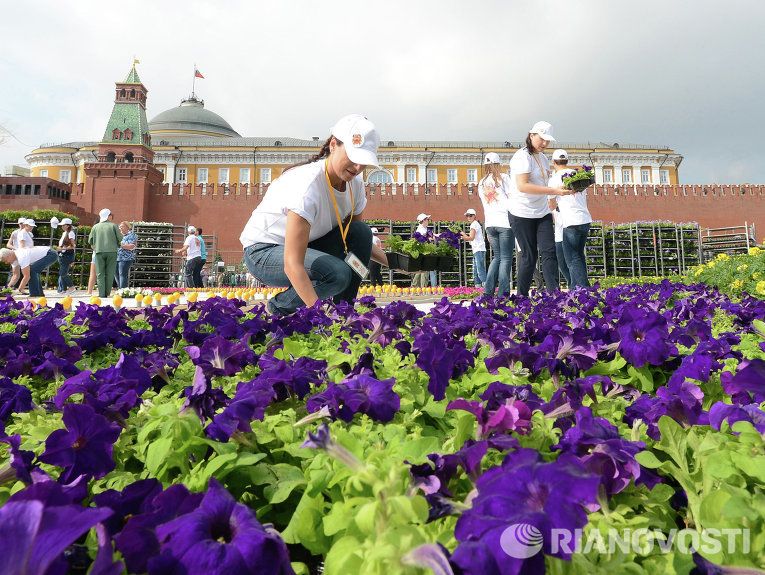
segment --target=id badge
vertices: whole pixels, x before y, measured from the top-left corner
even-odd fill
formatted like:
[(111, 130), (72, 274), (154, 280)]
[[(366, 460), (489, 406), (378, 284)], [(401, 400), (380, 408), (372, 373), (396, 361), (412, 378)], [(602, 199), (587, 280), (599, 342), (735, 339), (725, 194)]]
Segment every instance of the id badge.
[(350, 266), (352, 270), (356, 273), (363, 279), (367, 277), (369, 270), (356, 255), (349, 251), (344, 261)]

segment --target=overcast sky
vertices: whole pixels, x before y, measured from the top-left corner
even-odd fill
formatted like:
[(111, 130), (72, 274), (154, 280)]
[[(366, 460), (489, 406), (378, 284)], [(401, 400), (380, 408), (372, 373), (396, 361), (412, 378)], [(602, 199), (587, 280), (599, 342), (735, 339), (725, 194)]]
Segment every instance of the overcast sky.
[(98, 3), (60, 0), (0, 0), (0, 124), (11, 132), (0, 146), (0, 166), (24, 163), (24, 155), (41, 143), (100, 139), (112, 108), (114, 82), (125, 78), (134, 55), (140, 59), (139, 74), (149, 91), (148, 118), (177, 104), (190, 93), (194, 62), (206, 78), (197, 82), (197, 95), (244, 136), (325, 137), (334, 121), (345, 113), (362, 112), (377, 124), (383, 140), (522, 140), (533, 122), (542, 118), (552, 123), (558, 140), (572, 142), (614, 142), (669, 146), (685, 157), (680, 169), (682, 183), (765, 183), (765, 170), (760, 147), (765, 126), (765, 3), (761, 0), (514, 0), (256, 1), (146, 1)]

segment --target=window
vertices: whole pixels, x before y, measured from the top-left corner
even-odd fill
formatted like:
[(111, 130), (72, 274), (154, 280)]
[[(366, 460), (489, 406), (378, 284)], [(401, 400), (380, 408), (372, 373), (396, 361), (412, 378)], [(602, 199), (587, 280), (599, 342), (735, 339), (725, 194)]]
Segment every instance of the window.
[(208, 184), (208, 168), (198, 168), (197, 173), (197, 179), (198, 183)]
[(59, 180), (63, 183), (71, 183), (71, 170), (61, 170)]
[(369, 174), (367, 182), (371, 184), (389, 184), (393, 183), (393, 179), (392, 175), (388, 172), (384, 170), (375, 170)]
[(630, 168), (623, 168), (622, 171), (622, 182), (626, 184), (632, 183), (632, 169)]
[(651, 174), (649, 169), (641, 169), (641, 182), (642, 184), (646, 184), (651, 183)]
[(457, 182), (457, 170), (455, 169), (447, 169), (447, 183), (452, 184), (456, 184)]
[(40, 177), (48, 177), (48, 170), (41, 170), (40, 173)]
[(248, 168), (240, 168), (239, 173), (239, 183), (242, 184), (249, 184), (250, 182), (250, 169)]
[(467, 172), (467, 182), (470, 183), (477, 183), (477, 169), (468, 169)]
[(261, 168), (260, 171), (260, 182), (263, 183), (270, 183), (271, 181), (271, 168)]
[(406, 168), (406, 182), (409, 183), (415, 183), (417, 180), (417, 170), (418, 169), (410, 167)]
[(608, 183), (613, 183), (613, 170), (610, 168), (604, 168), (603, 171), (603, 183), (609, 184)]
[(186, 183), (187, 181), (187, 168), (177, 168), (177, 182), (180, 183)]
[(660, 183), (666, 185), (670, 184), (669, 183), (669, 171), (667, 170), (660, 170)]
[(222, 184), (229, 184), (229, 169), (227, 168), (220, 168), (219, 171), (219, 183)]
[(427, 179), (428, 183), (435, 184), (439, 183), (438, 182), (438, 176), (437, 169), (427, 169)]

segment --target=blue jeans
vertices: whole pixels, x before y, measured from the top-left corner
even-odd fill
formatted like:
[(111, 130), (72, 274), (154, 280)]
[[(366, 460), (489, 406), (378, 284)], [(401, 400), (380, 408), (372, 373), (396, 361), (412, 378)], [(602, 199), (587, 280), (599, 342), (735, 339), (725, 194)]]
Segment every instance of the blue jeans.
[(585, 248), (587, 241), (590, 227), (590, 223), (565, 227), (563, 231), (563, 248), (566, 261), (568, 265), (571, 276), (570, 287), (590, 287), (587, 275)]
[(57, 253), (51, 249), (50, 249), (44, 257), (30, 265), (29, 293), (30, 296), (38, 297), (45, 296), (40, 281), (39, 274), (50, 266), (53, 262), (57, 261), (58, 257)]
[(486, 281), (486, 251), (473, 252), (473, 276), (475, 287), (481, 287)]
[(429, 271), (430, 286), (435, 287), (437, 284), (437, 272), (435, 271)]
[(563, 241), (559, 242), (555, 242), (556, 256), (558, 264), (558, 268), (566, 281), (568, 287), (571, 288), (571, 277), (569, 272), (569, 268), (566, 262), (563, 245)]
[(493, 257), (488, 269), (485, 282), (485, 294), (494, 297), (497, 284), (499, 295), (505, 295), (510, 293), (511, 285), (511, 272), (515, 238), (513, 228), (491, 227), (486, 227), (486, 234), (493, 252)]
[(201, 257), (198, 256), (191, 259), (187, 259), (185, 265), (184, 271), (185, 283), (185, 288), (192, 288), (197, 287), (196, 282), (196, 278), (197, 270), (202, 268), (198, 267), (201, 261)]
[(551, 292), (559, 289), (558, 266), (555, 248), (554, 229), (551, 213), (541, 218), (523, 218), (510, 214), (511, 222), (521, 251), (518, 266), (518, 294), (528, 296), (534, 272), (536, 268), (538, 258), (541, 258), (542, 270), (547, 291)]
[(73, 282), (69, 275), (69, 269), (74, 259), (74, 250), (66, 250), (68, 251), (60, 252), (58, 257), (59, 263), (59, 269), (57, 291), (60, 293), (66, 291), (68, 288), (73, 286)]
[[(306, 252), (304, 266), (319, 299), (333, 298), (335, 302), (344, 301), (351, 301), (356, 298), (361, 279), (344, 260), (345, 256), (339, 228), (336, 227), (324, 236), (309, 243)], [(265, 284), (269, 286), (290, 288), (278, 294), (269, 301), (269, 308), (272, 312), (282, 315), (290, 314), (304, 304), (291, 284), (284, 270), (284, 245), (257, 243), (244, 249), (244, 262), (251, 274)], [(362, 221), (352, 221), (346, 239), (349, 249), (368, 267), (372, 249), (372, 233), (370, 227)]]
[(127, 288), (129, 281), (129, 270), (132, 265), (134, 260), (121, 260), (117, 262), (117, 282), (119, 288)]

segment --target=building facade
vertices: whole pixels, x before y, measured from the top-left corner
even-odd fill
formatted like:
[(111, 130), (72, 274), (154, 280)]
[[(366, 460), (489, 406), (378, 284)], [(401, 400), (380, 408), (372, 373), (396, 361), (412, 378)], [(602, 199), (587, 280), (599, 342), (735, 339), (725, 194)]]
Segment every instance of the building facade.
[[(288, 166), (305, 160), (317, 153), (327, 135), (306, 139), (286, 137), (244, 137), (194, 95), (147, 121), (147, 91), (134, 66), (123, 82), (116, 82), (114, 107), (101, 141), (78, 141), (41, 145), (26, 156), (32, 178), (48, 178), (70, 186), (70, 201), (91, 215), (108, 206), (118, 219), (193, 223), (218, 236), (219, 247), (230, 261), (241, 257), (238, 234), (269, 186)], [(559, 142), (555, 145), (568, 150), (570, 163), (594, 165), (597, 184), (590, 194), (593, 217), (610, 223), (654, 219), (697, 221), (707, 227), (738, 225), (754, 221), (765, 229), (762, 186), (692, 186), (680, 184), (679, 170), (683, 157), (665, 146)], [(485, 153), (497, 152), (505, 165), (523, 142), (400, 141), (383, 138), (379, 153), (381, 168), (368, 169), (364, 175), (370, 200), (364, 216), (391, 220), (413, 220), (418, 212), (432, 213), (435, 219), (459, 220), (467, 207), (481, 208), (476, 192)]]

